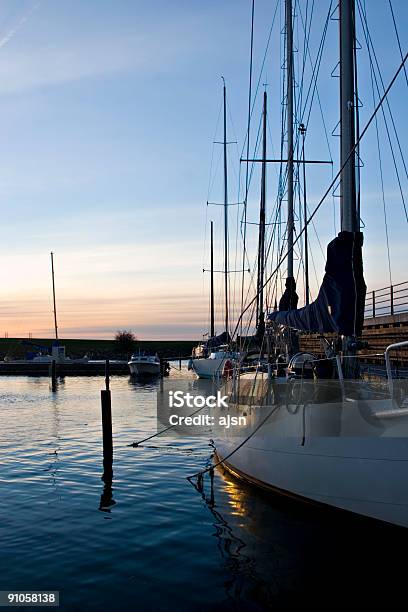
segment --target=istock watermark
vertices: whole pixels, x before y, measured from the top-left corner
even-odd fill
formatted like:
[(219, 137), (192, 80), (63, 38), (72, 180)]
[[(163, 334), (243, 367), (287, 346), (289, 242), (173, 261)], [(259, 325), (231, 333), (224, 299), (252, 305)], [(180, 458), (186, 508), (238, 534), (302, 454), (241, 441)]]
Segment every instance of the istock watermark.
[(228, 402), (227, 404), (228, 397), (227, 395), (223, 395), (218, 390), (216, 395), (203, 396), (202, 394), (198, 395), (188, 392), (186, 393), (181, 390), (174, 391), (170, 390), (168, 393), (169, 407), (182, 408), (186, 406), (190, 408), (202, 408), (205, 406), (212, 408), (220, 407), (228, 408)]
[(170, 436), (203, 436), (210, 437), (227, 430), (231, 434), (237, 433), (247, 425), (247, 415), (230, 411), (228, 395), (218, 388), (212, 381), (200, 380), (163, 380), (157, 398), (157, 431), (167, 430), (166, 434)]

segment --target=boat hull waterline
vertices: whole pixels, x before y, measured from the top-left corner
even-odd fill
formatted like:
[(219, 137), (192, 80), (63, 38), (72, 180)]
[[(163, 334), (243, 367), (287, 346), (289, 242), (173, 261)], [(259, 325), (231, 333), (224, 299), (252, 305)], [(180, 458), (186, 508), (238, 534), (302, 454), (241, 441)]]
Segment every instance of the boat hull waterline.
[(228, 359), (225, 357), (217, 357), (215, 358), (205, 358), (191, 359), (191, 368), (199, 378), (212, 380), (218, 378), (222, 375), (225, 363)]
[[(299, 410), (299, 404), (272, 406), (249, 406), (245, 404), (230, 405), (228, 409), (230, 415), (247, 415), (247, 425), (240, 428), (238, 434), (230, 429), (218, 430), (215, 439), (216, 452), (221, 460), (225, 458), (227, 469), (253, 484), (263, 488), (281, 492), (408, 528), (408, 410), (395, 408), (393, 400), (371, 400), (356, 402), (346, 400), (342, 402), (317, 404)], [(257, 431), (257, 427), (269, 413), (269, 418)], [(248, 438), (242, 447), (237, 447)]]

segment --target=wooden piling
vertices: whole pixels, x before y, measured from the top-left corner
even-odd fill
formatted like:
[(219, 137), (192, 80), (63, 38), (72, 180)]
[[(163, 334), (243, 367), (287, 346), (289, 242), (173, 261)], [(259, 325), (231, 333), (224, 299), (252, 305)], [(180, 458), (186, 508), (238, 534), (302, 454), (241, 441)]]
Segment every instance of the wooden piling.
[(51, 362), (50, 367), (51, 387), (51, 388), (54, 393), (57, 389), (57, 370), (56, 361), (54, 358)]
[(103, 440), (103, 461), (104, 473), (102, 477), (104, 481), (112, 479), (113, 469), (112, 465), (113, 463), (113, 452), (112, 429), (111, 394), (109, 380), (109, 361), (107, 358), (105, 368), (105, 389), (101, 391), (102, 430)]
[(105, 364), (105, 382), (106, 390), (110, 390), (110, 363), (109, 359), (106, 359)]

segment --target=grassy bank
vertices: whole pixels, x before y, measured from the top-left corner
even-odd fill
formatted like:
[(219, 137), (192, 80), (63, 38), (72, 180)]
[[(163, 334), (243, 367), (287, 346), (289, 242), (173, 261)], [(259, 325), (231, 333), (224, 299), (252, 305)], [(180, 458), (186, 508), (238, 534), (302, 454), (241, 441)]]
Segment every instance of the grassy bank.
[[(91, 358), (108, 358), (115, 359), (127, 357), (114, 340), (72, 339), (63, 339), (59, 343), (66, 347), (66, 352), (67, 356), (74, 358), (82, 357), (87, 354)], [(192, 348), (198, 343), (195, 341), (175, 340), (163, 341), (148, 340), (135, 342), (135, 351), (139, 350), (154, 354), (157, 353), (161, 356), (167, 358), (187, 357), (191, 354)], [(36, 344), (38, 347), (51, 348), (53, 341), (52, 339), (30, 339), (30, 340), (19, 338), (0, 338), (0, 358), (3, 359), (6, 355), (10, 358), (16, 359), (25, 357), (28, 352), (37, 352)]]

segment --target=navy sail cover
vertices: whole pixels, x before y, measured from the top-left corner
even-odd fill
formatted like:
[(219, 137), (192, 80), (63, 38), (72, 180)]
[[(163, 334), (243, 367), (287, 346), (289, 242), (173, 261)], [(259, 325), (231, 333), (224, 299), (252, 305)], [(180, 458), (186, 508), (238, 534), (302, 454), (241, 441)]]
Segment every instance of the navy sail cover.
[(231, 340), (230, 335), (229, 333), (224, 331), (220, 334), (216, 336), (208, 338), (207, 343), (206, 343), (208, 348), (215, 348), (220, 346), (223, 345), (229, 344), (230, 340)]
[(366, 289), (363, 272), (362, 252), (363, 236), (361, 232), (347, 232), (343, 231), (327, 246), (327, 258), (324, 277), (316, 300), (310, 304), (300, 309), (281, 310), (268, 314), (268, 320), (302, 331), (325, 333), (333, 332), (345, 336), (361, 335), (363, 326)]

